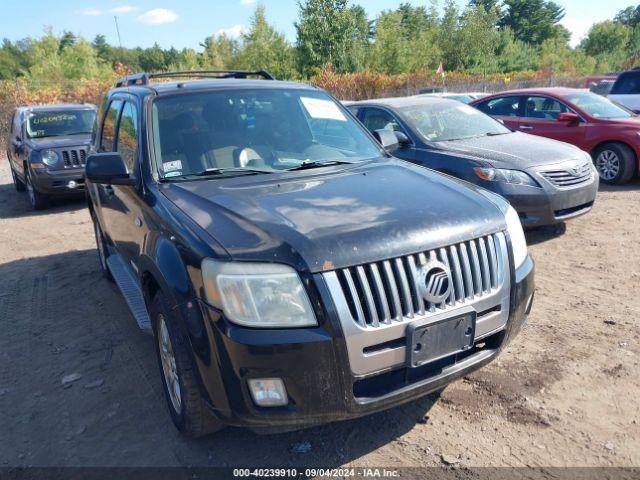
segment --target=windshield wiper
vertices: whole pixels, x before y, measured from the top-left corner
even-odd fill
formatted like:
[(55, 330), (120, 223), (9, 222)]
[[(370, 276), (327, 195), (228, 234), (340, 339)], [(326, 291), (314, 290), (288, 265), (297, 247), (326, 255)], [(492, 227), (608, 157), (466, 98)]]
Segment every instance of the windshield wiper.
[(259, 174), (266, 174), (273, 173), (273, 170), (261, 169), (246, 168), (238, 167), (232, 168), (209, 168), (202, 171), (194, 174), (186, 175), (187, 176), (213, 176), (227, 173), (231, 172), (236, 173)]
[(513, 132), (488, 132), (484, 135), (487, 136), (496, 136), (508, 134)]
[(288, 171), (292, 171), (309, 169), (323, 167), (332, 165), (349, 164), (353, 164), (358, 162), (342, 160), (317, 161), (307, 160), (298, 165), (298, 166), (286, 169)]

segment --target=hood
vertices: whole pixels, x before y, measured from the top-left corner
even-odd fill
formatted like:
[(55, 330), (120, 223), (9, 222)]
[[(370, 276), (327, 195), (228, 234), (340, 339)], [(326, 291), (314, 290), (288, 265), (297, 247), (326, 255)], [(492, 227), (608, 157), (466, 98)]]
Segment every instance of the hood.
[(287, 173), (161, 184), (161, 191), (223, 246), (232, 258), (237, 260), (286, 263), (301, 271), (318, 272), (362, 264), (419, 252), (498, 231), (504, 228), (504, 217), (498, 206), (487, 199), (476, 187), (421, 167), (395, 160), (383, 159), (347, 167), (342, 166)]
[(583, 159), (584, 155), (580, 149), (566, 143), (550, 139), (518, 132), (514, 132), (509, 134), (489, 136), (437, 143), (437, 148), (448, 152), (462, 154), (485, 161), (497, 168), (522, 169), (550, 164), (555, 164), (566, 160)]
[(634, 116), (636, 117), (624, 118), (596, 119), (601, 122), (605, 122), (609, 125), (638, 129), (640, 129), (640, 116)]
[(91, 134), (77, 134), (75, 135), (70, 135), (49, 137), (37, 138), (32, 138), (27, 140), (30, 147), (36, 150), (41, 150), (49, 148), (60, 148), (76, 146), (88, 146), (91, 141)]

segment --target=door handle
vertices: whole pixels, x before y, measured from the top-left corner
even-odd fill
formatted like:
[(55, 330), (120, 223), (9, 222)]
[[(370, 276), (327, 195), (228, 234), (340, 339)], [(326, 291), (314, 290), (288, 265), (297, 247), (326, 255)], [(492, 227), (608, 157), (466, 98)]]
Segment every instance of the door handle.
[(533, 128), (532, 126), (528, 125), (521, 125), (520, 128), (522, 130), (532, 130)]
[(114, 191), (113, 187), (110, 185), (106, 185), (104, 188), (104, 189), (106, 193), (109, 197), (113, 196), (115, 192)]

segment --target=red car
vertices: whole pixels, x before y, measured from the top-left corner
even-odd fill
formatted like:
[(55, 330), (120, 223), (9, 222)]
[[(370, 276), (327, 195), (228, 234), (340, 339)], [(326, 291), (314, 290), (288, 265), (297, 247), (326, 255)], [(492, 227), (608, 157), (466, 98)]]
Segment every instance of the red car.
[(621, 184), (627, 182), (640, 171), (640, 118), (632, 112), (601, 96), (581, 89), (555, 87), (551, 88), (527, 89), (500, 92), (475, 101), (470, 104), (485, 113), (495, 117), (514, 130), (555, 139), (575, 145), (591, 154), (602, 181), (611, 184)]

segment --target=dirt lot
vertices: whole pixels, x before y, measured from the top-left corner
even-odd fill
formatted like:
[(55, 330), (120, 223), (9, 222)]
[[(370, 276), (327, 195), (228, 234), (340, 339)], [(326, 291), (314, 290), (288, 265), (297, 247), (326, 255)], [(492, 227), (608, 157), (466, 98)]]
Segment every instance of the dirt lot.
[[(529, 325), (498, 361), (469, 377), (450, 385), (439, 398), (428, 398), (364, 419), (267, 437), (232, 427), (203, 440), (186, 440), (175, 431), (166, 410), (151, 339), (138, 331), (122, 297), (99, 273), (90, 219), (82, 202), (60, 202), (42, 214), (29, 211), (25, 194), (18, 194), (11, 185), (7, 161), (0, 159), (0, 425), (0, 466), (176, 466), (235, 465), (274, 466), (300, 465), (331, 466), (428, 466), (449, 463), (462, 466), (640, 466), (640, 344), (639, 339), (640, 285), (640, 181), (623, 188), (602, 188), (594, 212), (563, 227), (534, 231), (528, 236), (537, 265), (537, 295)], [(77, 373), (79, 379), (63, 385), (63, 377)]]

